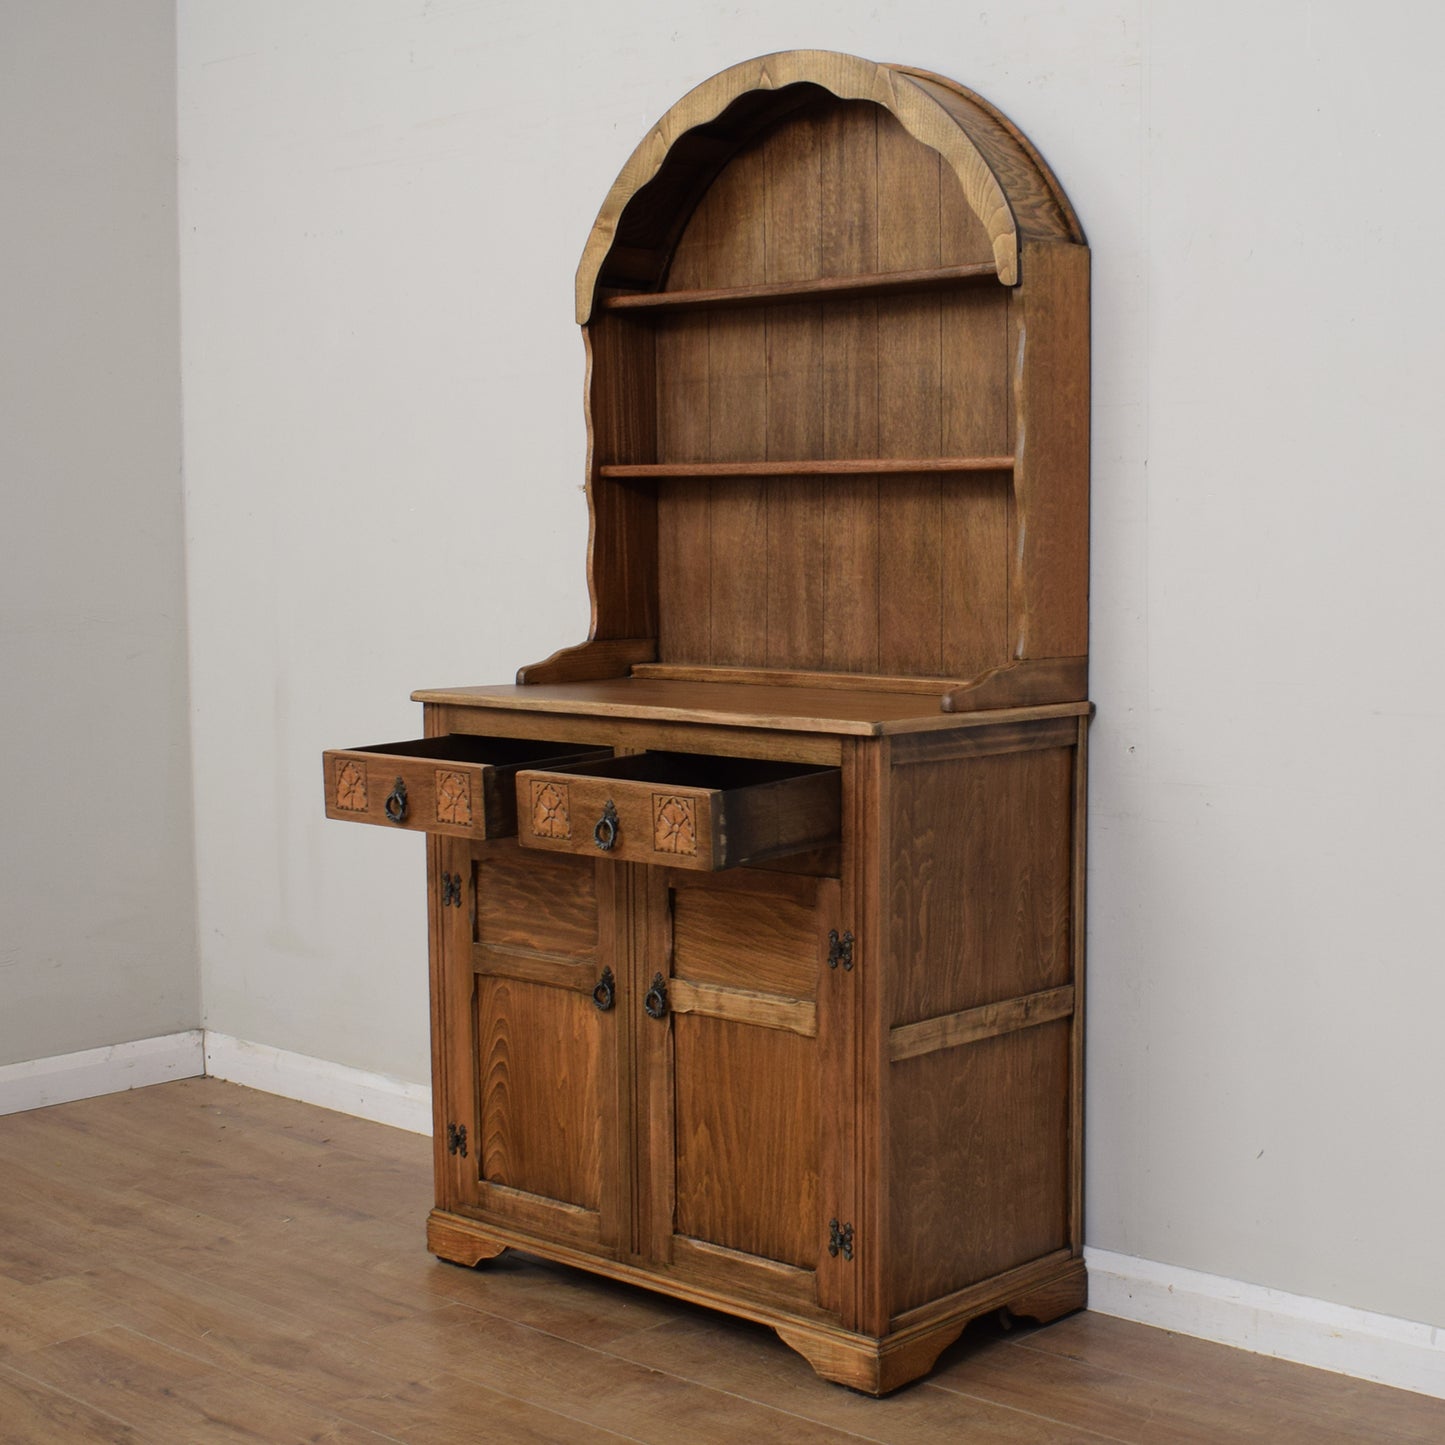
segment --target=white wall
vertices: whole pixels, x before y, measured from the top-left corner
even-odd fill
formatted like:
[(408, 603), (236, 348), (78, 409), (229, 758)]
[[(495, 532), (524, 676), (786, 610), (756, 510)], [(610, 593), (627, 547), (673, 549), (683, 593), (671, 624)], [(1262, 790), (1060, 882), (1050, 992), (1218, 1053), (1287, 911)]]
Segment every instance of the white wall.
[(177, 255), (174, 13), (169, 0), (137, 0), (125, 7), (49, 0), (0, 4), (0, 699), (0, 733), (6, 744), (0, 795), (0, 1065), (195, 1028), (199, 1009), (187, 717), (184, 559), (181, 510)]
[(978, 88), (1025, 128), (1068, 188), (1094, 246), (1094, 698), (1088, 1230), (1094, 1246), (1445, 1325), (1444, 1158), (1431, 1107), (1445, 1092), (1445, 986), (1433, 908), (1443, 776), (1434, 737), (1445, 692), (1422, 629), (1443, 607), (1433, 394), (1442, 382), (1441, 205), (1431, 150), (1442, 119), (1432, 60), (1445, 27), (1422, 7), (1215, 4), (1045, 3), (963, 11), (940, 2), (846, 8), (805, 0), (738, 3), (722, 15), (587, 4), (181, 2), (179, 55), (184, 366), (200, 901), (207, 1024), (228, 1034), (417, 1080), (427, 1074), (421, 841), (322, 821), (320, 749), (415, 734), (414, 686), (493, 681), (585, 632), (582, 359), (571, 316), (571, 274), (597, 204), (644, 128), (689, 86), (738, 58), (801, 44), (923, 64)]

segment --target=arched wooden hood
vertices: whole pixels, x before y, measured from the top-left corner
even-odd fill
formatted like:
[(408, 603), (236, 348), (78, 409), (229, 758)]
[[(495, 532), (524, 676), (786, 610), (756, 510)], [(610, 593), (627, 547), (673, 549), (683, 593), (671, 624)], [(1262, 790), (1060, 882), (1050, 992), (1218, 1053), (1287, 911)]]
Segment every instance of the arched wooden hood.
[(775, 53), (733, 66), (698, 85), (668, 110), (636, 148), (610, 190), (589, 235), (577, 272), (576, 309), (579, 325), (589, 322), (599, 290), (650, 290), (662, 284), (672, 250), (699, 199), (734, 154), (793, 110), (825, 92), (841, 99), (873, 102), (891, 113), (910, 135), (936, 152), (957, 177), (965, 199), (989, 237), (1000, 282), (1014, 286), (1020, 279), (1020, 243), (1030, 240), (1084, 240), (1082, 229), (1059, 184), (1030, 142), (1007, 118), (973, 92), (930, 72), (825, 51), (801, 50)]

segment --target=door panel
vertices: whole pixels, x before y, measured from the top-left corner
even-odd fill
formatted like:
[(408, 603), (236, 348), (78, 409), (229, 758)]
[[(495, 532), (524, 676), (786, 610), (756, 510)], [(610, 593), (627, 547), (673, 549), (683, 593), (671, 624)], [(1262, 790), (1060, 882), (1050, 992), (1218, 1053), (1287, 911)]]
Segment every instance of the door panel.
[(454, 1085), (473, 1123), (462, 1201), (467, 1213), (609, 1254), (618, 1253), (630, 1156), (619, 1044), (617, 918), (610, 870), (589, 861), (522, 853), (514, 840), (462, 848), (474, 898), (465, 930), (448, 932), (466, 961), (451, 972), (466, 993), (466, 1068)]
[(664, 976), (671, 1005), (665, 1021), (637, 1023), (650, 1183), (646, 1237), (657, 1260), (705, 1283), (739, 1289), (790, 1308), (819, 1305), (819, 1263), (826, 1263), (828, 1172), (834, 1165), (824, 1140), (821, 1104), (826, 1091), (818, 1012), (820, 974), (826, 970), (827, 931), (836, 924), (837, 884), (830, 880), (741, 870), (723, 877), (657, 870), (646, 896), (650, 916), (639, 979)]
[(676, 1233), (803, 1268), (815, 1268), (819, 1251), (818, 1217), (819, 1126), (816, 1040), (778, 1029), (727, 1021), (694, 1012), (674, 1019), (676, 1114)]
[(598, 1086), (603, 1074), (604, 1026), (588, 994), (529, 982), (484, 976), (478, 977), (476, 1033), (481, 1125), (481, 1179), (597, 1211), (602, 1200), (603, 1120)]

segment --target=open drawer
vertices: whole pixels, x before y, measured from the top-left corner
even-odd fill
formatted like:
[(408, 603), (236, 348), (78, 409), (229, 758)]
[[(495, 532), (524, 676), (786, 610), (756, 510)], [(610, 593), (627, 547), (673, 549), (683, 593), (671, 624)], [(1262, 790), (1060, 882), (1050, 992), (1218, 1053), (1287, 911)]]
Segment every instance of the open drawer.
[(517, 832), (515, 774), (523, 767), (549, 766), (610, 757), (610, 750), (547, 741), (452, 734), (441, 736), (324, 753), (326, 813), (329, 818), (478, 839), (511, 836)]
[(556, 766), (528, 767), (517, 774), (518, 837), (524, 846), (699, 870), (714, 871), (837, 843), (840, 830), (840, 778), (836, 768), (694, 754), (652, 752)]

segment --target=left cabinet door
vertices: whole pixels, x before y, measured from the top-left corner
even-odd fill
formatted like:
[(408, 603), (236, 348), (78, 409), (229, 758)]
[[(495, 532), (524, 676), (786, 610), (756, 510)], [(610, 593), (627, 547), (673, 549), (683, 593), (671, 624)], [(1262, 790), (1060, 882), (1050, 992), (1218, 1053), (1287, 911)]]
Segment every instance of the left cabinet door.
[(433, 881), (440, 1003), (434, 1023), (435, 1076), (445, 1095), (438, 1121), (439, 1204), (498, 1228), (500, 1238), (526, 1245), (519, 1233), (610, 1258), (625, 1250), (627, 1153), (630, 1130), (623, 1053), (627, 1046), (621, 995), (625, 987), (614, 870), (585, 858), (524, 854), (513, 839), (476, 843), (437, 839)]

